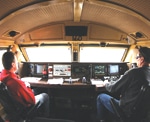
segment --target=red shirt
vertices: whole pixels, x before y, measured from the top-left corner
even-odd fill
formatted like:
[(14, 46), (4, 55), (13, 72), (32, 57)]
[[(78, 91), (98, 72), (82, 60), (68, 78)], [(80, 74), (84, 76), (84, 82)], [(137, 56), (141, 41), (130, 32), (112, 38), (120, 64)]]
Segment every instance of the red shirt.
[(2, 72), (0, 74), (0, 80), (5, 83), (7, 87), (11, 94), (14, 98), (15, 99), (22, 104), (27, 107), (29, 107), (31, 105), (35, 104), (35, 98), (34, 93), (33, 93), (31, 88), (27, 87), (26, 86), (24, 82), (19, 79), (18, 78), (16, 74), (11, 72), (7, 70), (2, 70)]

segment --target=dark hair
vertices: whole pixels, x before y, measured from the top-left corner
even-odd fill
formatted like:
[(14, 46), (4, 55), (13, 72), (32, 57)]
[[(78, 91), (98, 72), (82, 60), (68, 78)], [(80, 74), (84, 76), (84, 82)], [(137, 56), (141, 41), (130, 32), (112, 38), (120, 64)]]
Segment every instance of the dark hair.
[(10, 52), (5, 52), (2, 57), (2, 61), (3, 65), (6, 70), (10, 70), (12, 66), (12, 62), (16, 61), (15, 60), (15, 58), (14, 53), (9, 51)]
[(150, 61), (150, 48), (146, 47), (139, 47), (139, 49), (138, 49), (141, 56), (143, 56), (145, 61), (149, 63)]

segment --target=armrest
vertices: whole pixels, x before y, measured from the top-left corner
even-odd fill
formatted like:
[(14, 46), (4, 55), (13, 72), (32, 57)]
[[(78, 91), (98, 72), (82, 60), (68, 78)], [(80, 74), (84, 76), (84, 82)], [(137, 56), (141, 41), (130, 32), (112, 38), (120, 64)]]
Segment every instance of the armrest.
[(35, 105), (31, 106), (30, 109), (29, 108), (26, 114), (26, 118), (25, 116), (26, 119), (30, 119), (36, 116), (37, 112), (37, 111), (39, 107), (40, 102), (38, 101)]
[(122, 110), (118, 104), (116, 102), (114, 98), (112, 98), (111, 97), (110, 102), (114, 111), (118, 118), (119, 117), (120, 118), (124, 118), (125, 116)]

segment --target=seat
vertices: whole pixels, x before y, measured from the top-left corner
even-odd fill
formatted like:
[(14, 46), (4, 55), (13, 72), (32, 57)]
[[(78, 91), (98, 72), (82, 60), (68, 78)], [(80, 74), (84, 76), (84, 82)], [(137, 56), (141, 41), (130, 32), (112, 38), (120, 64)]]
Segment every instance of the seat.
[(8, 90), (6, 85), (4, 83), (0, 82), (0, 103), (3, 107), (4, 111), (7, 116), (6, 116), (4, 121), (6, 121), (6, 120), (10, 122), (27, 122), (31, 120), (36, 114), (37, 108), (38, 110), (39, 102), (38, 102), (34, 105), (29, 108), (28, 109), (24, 107), (19, 103), (15, 100), (13, 99)]
[(73, 120), (61, 119), (47, 118), (37, 117), (30, 122), (76, 122)]
[(146, 119), (149, 119), (147, 118), (147, 114), (149, 111), (149, 107), (147, 106), (150, 106), (150, 87), (147, 85), (143, 85), (141, 88), (140, 93), (139, 93), (136, 101), (135, 102), (133, 106), (133, 108), (129, 108), (132, 110), (130, 110), (132, 114), (128, 115), (130, 116), (125, 115), (125, 114), (118, 104), (116, 103), (114, 98), (111, 98), (110, 102), (114, 111), (116, 116), (117, 116), (117, 120), (120, 122), (148, 122), (150, 121)]

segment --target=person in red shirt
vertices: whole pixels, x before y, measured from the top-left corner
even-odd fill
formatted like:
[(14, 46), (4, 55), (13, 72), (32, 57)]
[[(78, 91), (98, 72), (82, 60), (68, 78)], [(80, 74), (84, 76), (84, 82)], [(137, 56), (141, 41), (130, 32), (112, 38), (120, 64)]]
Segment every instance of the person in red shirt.
[(7, 87), (11, 94), (13, 98), (24, 106), (26, 107), (30, 107), (30, 106), (35, 104), (38, 101), (40, 101), (40, 108), (44, 111), (40, 112), (43, 113), (42, 117), (49, 117), (49, 97), (47, 93), (41, 93), (37, 95), (34, 95), (34, 93), (30, 87), (30, 84), (28, 83), (26, 83), (19, 78), (18, 77), (15, 73), (18, 69), (18, 62), (16, 57), (14, 53), (9, 51), (3, 54), (2, 59), (3, 66), (4, 68), (0, 74), (0, 78), (1, 82), (3, 82)]

